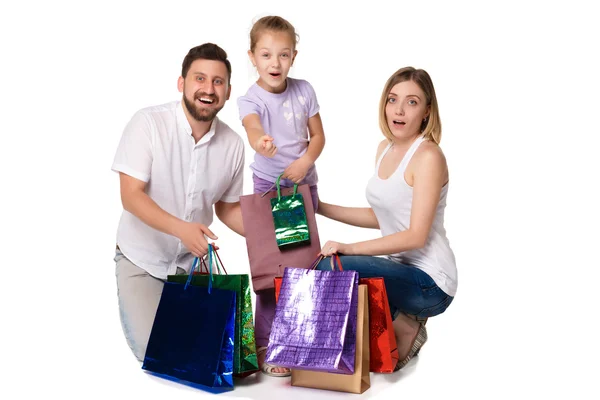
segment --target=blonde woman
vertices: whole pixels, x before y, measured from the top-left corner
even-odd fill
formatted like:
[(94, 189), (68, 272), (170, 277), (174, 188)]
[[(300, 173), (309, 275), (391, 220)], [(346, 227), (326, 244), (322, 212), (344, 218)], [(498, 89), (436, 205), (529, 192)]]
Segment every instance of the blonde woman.
[[(322, 249), (322, 255), (339, 254), (344, 269), (358, 271), (361, 278), (370, 277), (384, 277), (397, 340), (399, 359), (396, 370), (401, 369), (417, 354), (427, 339), (426, 320), (445, 311), (454, 298), (457, 288), (457, 273), (454, 254), (450, 247), (444, 226), (444, 214), (448, 189), (449, 176), (445, 157), (439, 145), (441, 137), (441, 124), (434, 87), (428, 73), (424, 70), (407, 67), (399, 70), (388, 79), (381, 97), (379, 125), (385, 137), (378, 147), (374, 174), (367, 183), (366, 194), (370, 208), (351, 208), (319, 202), (318, 212), (324, 216), (350, 225), (381, 230), (382, 238), (349, 244), (332, 241), (326, 242)], [(329, 269), (329, 259), (324, 259), (317, 267), (322, 270)]]

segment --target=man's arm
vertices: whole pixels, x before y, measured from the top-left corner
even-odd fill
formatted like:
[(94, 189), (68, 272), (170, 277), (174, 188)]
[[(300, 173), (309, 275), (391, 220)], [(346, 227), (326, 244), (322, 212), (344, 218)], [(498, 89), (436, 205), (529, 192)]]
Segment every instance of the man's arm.
[(239, 202), (231, 203), (224, 202), (219, 200), (215, 205), (215, 212), (218, 218), (227, 226), (232, 230), (242, 236), (245, 236), (241, 211), (241, 207)]
[(179, 238), (182, 242), (195, 256), (201, 257), (208, 253), (208, 244), (203, 234), (216, 241), (217, 238), (205, 225), (196, 223), (187, 222), (175, 217), (162, 209), (145, 193), (146, 182), (134, 178), (124, 173), (120, 172), (120, 178), (121, 198), (124, 209), (137, 217), (149, 226), (162, 232)]

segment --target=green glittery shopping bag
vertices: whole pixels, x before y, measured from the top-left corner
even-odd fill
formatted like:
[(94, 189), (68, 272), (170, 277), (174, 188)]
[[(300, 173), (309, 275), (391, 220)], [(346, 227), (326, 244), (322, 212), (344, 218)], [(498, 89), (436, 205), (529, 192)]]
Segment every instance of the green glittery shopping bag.
[[(252, 304), (248, 274), (228, 275), (213, 245), (209, 245), (209, 266), (207, 267), (203, 259), (194, 259), (194, 268), (200, 262), (200, 272), (194, 272), (191, 283), (194, 286), (208, 287), (209, 279), (208, 268), (212, 268), (213, 262), (216, 266), (218, 274), (213, 274), (212, 287), (236, 292), (236, 304), (234, 348), (233, 371), (234, 376), (243, 377), (248, 376), (258, 371), (258, 366), (254, 332)], [(167, 282), (186, 283), (188, 277), (185, 273), (178, 275), (168, 275)], [(221, 273), (221, 267), (225, 273)]]
[(279, 248), (292, 247), (310, 243), (310, 237), (303, 197), (301, 193), (297, 193), (298, 185), (294, 185), (293, 195), (281, 196), (280, 180), (282, 175), (277, 178), (276, 184), (277, 190), (277, 197), (270, 200), (275, 230), (276, 241)]

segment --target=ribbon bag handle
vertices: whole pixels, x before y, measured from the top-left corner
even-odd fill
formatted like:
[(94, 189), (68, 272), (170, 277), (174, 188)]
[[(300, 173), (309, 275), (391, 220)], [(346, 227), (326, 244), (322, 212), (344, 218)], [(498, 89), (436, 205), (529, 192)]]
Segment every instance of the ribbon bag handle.
[(209, 244), (209, 265), (212, 269), (212, 260), (211, 256), (213, 253), (215, 257), (216, 255), (215, 262), (216, 267), (217, 265), (217, 270), (219, 275), (223, 275), (222, 271), (221, 273), (221, 268), (222, 268), (226, 276), (228, 274), (223, 264), (217, 251), (214, 247), (214, 246)]
[(336, 267), (336, 262), (340, 271), (343, 271), (341, 260), (338, 254), (332, 254), (330, 261), (331, 268), (334, 272), (336, 270), (335, 265)]
[(312, 270), (316, 269), (316, 268), (320, 262), (320, 261), (324, 259), (324, 257), (323, 255), (319, 253), (317, 257), (313, 262), (308, 270)]
[[(283, 175), (283, 173), (278, 176), (278, 177), (275, 184), (276, 184), (278, 197), (278, 202), (281, 201), (281, 191), (280, 182), (281, 178)], [(297, 193), (298, 185), (299, 184), (294, 183), (294, 188), (293, 197), (295, 197)]]
[[(191, 283), (194, 272), (196, 268), (199, 264), (199, 258), (195, 256), (194, 261), (192, 267), (188, 276), (188, 278), (184, 287), (185, 291)], [(209, 276), (208, 291), (209, 295), (211, 293), (213, 277), (211, 268), (208, 268)], [(200, 269), (199, 267), (199, 272), (201, 272)], [(210, 249), (210, 244), (209, 246), (209, 251)], [(209, 257), (210, 259), (210, 255), (209, 253)]]
[(315, 270), (318, 265), (320, 262), (320, 261), (324, 259), (324, 257), (323, 255), (319, 253), (317, 257), (313, 262), (310, 267), (306, 270), (306, 274), (307, 273), (310, 271)]
[[(207, 274), (209, 273), (208, 268), (204, 259), (205, 258), (199, 258), (199, 262), (200, 264), (199, 269), (198, 269), (200, 273), (204, 273)], [(205, 271), (207, 272), (204, 272)]]

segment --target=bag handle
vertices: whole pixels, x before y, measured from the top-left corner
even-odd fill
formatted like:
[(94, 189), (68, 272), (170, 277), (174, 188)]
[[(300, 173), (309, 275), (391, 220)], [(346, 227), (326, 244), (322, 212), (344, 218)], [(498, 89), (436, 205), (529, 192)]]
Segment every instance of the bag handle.
[(323, 255), (319, 253), (318, 257), (316, 259), (311, 265), (311, 267), (307, 270), (312, 270), (316, 269), (317, 266), (324, 257)]
[[(281, 201), (281, 195), (280, 180), (283, 175), (283, 173), (278, 176), (278, 177), (275, 184), (276, 184), (278, 197), (278, 201)], [(295, 197), (297, 193), (298, 185), (299, 184), (294, 183), (294, 188), (293, 197)]]
[(337, 262), (337, 267), (338, 265), (340, 271), (343, 271), (341, 260), (338, 254), (332, 254), (330, 261), (331, 268), (334, 272), (336, 270), (335, 268)]
[[(184, 287), (185, 291), (191, 283), (194, 271), (199, 264), (199, 258), (195, 256), (192, 267), (188, 276), (188, 278)], [(211, 268), (207, 268), (209, 273), (208, 293), (210, 294), (211, 293), (213, 277)], [(210, 249), (211, 244), (209, 245), (209, 251)], [(201, 272), (200, 270), (199, 268), (199, 272)], [(210, 258), (210, 253), (209, 256)]]
[(199, 258), (199, 262), (200, 264), (199, 269), (198, 269), (200, 273), (203, 273), (208, 274), (208, 268), (205, 261), (204, 262), (204, 258)]
[(323, 255), (319, 253), (317, 257), (313, 262), (310, 267), (306, 270), (306, 274), (310, 271), (315, 270), (317, 266), (324, 257)]
[(215, 257), (216, 255), (215, 262), (216, 267), (217, 265), (217, 270), (219, 275), (223, 275), (222, 271), (221, 273), (221, 267), (225, 273), (225, 275), (229, 275), (228, 274), (218, 254), (216, 248), (215, 250), (214, 246), (209, 244), (209, 266), (212, 267), (211, 257), (211, 253), (213, 253)]

